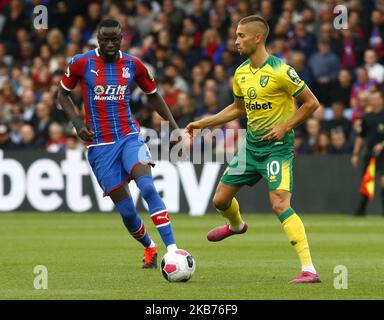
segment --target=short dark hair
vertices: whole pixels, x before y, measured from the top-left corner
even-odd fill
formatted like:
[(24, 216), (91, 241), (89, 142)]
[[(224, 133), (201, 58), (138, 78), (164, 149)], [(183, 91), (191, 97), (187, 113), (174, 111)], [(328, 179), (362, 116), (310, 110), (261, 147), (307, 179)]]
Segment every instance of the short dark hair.
[(144, 1), (139, 1), (139, 5), (141, 5), (145, 7), (146, 9), (147, 7), (147, 10), (151, 11), (152, 9), (151, 1), (150, 1), (142, 0)]
[(239, 21), (239, 25), (242, 25), (253, 22), (257, 22), (262, 23), (265, 27), (264, 37), (265, 39), (268, 37), (269, 31), (269, 27), (267, 22), (262, 16), (258, 15), (251, 15), (243, 18)]
[(101, 21), (98, 26), (98, 30), (102, 28), (103, 27), (122, 28), (121, 27), (118, 21), (114, 19), (110, 18), (108, 18)]

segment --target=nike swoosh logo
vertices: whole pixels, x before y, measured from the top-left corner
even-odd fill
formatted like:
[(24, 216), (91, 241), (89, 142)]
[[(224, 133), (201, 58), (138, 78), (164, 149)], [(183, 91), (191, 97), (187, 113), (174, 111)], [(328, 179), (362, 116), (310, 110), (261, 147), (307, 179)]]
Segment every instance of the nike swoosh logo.
[(94, 72), (98, 77), (98, 74), (99, 70), (96, 71), (92, 69), (90, 70), (93, 74)]

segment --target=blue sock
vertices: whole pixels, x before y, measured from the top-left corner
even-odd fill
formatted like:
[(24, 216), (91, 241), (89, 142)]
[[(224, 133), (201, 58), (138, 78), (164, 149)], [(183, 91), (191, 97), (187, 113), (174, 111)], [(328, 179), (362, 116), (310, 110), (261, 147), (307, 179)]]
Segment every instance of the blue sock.
[(170, 245), (175, 244), (175, 241), (171, 224), (166, 207), (155, 187), (153, 181), (152, 175), (142, 175), (136, 182), (137, 186), (140, 190), (142, 196), (147, 203), (149, 208), (149, 212), (151, 216), (152, 220), (156, 227), (164, 243), (167, 247)]
[(149, 236), (144, 224), (141, 219), (138, 215), (134, 204), (132, 198), (127, 198), (115, 204), (122, 218), (124, 224), (127, 229), (132, 236), (138, 241), (143, 244), (144, 247), (149, 247), (151, 243), (151, 239)]

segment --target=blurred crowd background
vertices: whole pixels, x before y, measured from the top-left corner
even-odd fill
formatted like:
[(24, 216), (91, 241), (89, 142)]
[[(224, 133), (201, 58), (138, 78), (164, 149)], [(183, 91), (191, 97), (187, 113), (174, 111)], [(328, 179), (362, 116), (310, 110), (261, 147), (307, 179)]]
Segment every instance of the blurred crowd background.
[[(269, 52), (293, 66), (319, 99), (321, 106), (312, 117), (296, 130), (296, 154), (351, 154), (355, 137), (360, 129), (360, 118), (375, 104), (383, 104), (380, 95), (370, 96), (373, 91), (382, 90), (384, 79), (384, 0), (341, 1), (291, 0), (284, 1), (272, 0), (221, 0), (105, 1), (69, 0), (65, 1), (13, 0), (1, 0), (0, 5), (0, 148), (7, 150), (46, 150), (50, 152), (62, 152), (68, 149), (84, 148), (57, 102), (58, 85), (70, 59), (75, 55), (97, 47), (96, 28), (101, 19), (108, 16), (118, 18), (123, 30), (122, 50), (140, 58), (155, 75), (158, 87), (180, 127), (185, 127), (190, 121), (218, 112), (233, 101), (232, 86), (234, 70), (246, 59), (238, 54), (234, 44), (237, 24), (240, 19), (251, 14), (260, 14), (269, 22), (270, 30), (267, 45)], [(160, 131), (161, 118), (151, 108), (139, 88), (132, 88), (132, 110), (142, 127)], [(48, 29), (33, 29), (33, 7), (40, 4), (48, 7)], [(338, 3), (348, 7), (348, 29), (334, 29), (333, 21), (336, 15), (333, 10)], [(223, 130), (246, 128), (246, 118), (226, 124)], [(73, 102), (81, 108), (83, 103), (80, 85), (72, 93)]]

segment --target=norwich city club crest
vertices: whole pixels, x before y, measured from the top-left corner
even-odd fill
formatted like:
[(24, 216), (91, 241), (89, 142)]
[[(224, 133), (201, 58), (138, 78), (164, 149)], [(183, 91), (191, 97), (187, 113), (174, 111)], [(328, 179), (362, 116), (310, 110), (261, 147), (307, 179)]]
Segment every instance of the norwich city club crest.
[(261, 75), (260, 80), (260, 86), (264, 88), (265, 87), (267, 86), (269, 80), (269, 76)]

